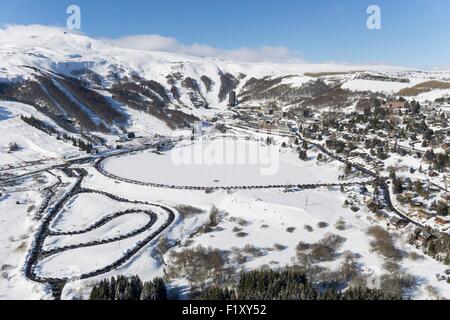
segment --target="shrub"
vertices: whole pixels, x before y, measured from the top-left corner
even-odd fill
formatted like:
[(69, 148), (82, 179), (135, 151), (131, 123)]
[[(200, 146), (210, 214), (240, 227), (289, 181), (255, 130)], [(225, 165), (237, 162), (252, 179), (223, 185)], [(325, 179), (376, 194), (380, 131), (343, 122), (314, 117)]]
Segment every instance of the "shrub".
[(335, 223), (335, 227), (337, 230), (344, 231), (346, 228), (346, 223), (342, 218), (338, 220)]
[(232, 232), (236, 233), (242, 231), (242, 229), (237, 227), (234, 227), (232, 230)]
[(370, 242), (373, 251), (377, 252), (382, 255), (386, 258), (390, 259), (399, 260), (401, 259), (401, 252), (395, 247), (394, 242), (391, 236), (388, 231), (384, 230), (381, 226), (372, 226), (367, 230), (367, 234), (373, 237), (375, 239)]
[(346, 240), (346, 239), (338, 235), (332, 234), (327, 234), (325, 237), (316, 243), (311, 244), (303, 242), (299, 243), (296, 248), (297, 254), (297, 260), (302, 264), (308, 264), (316, 262), (323, 262), (330, 261), (334, 260), (337, 251), (342, 245)]
[(417, 279), (413, 275), (406, 273), (394, 273), (390, 274), (381, 276), (381, 289), (384, 293), (401, 298), (405, 297), (405, 295), (417, 286)]
[(424, 256), (417, 253), (413, 251), (409, 253), (409, 258), (414, 261), (420, 260), (424, 259)]
[(400, 265), (398, 263), (391, 261), (385, 261), (383, 264), (383, 268), (388, 271), (392, 273), (394, 272), (398, 272), (400, 269)]
[(329, 226), (328, 223), (322, 221), (317, 224), (318, 228), (319, 228), (323, 229), (328, 227)]
[(187, 205), (177, 205), (176, 208), (182, 218), (184, 219), (192, 217), (196, 215), (204, 213), (204, 210)]
[(276, 243), (275, 245), (274, 243), (274, 249), (278, 251), (283, 251), (288, 248), (287, 247), (287, 246), (280, 244)]
[(248, 233), (244, 232), (239, 232), (235, 234), (237, 236), (235, 237), (244, 238), (248, 236)]
[(289, 227), (285, 230), (289, 233), (293, 233), (296, 229), (295, 227)]
[(205, 248), (201, 246), (197, 246), (196, 248), (187, 248), (181, 251), (172, 251), (167, 260), (166, 274), (169, 279), (174, 279), (182, 277), (186, 278), (194, 290), (198, 288), (204, 289), (207, 281), (211, 279), (214, 283), (223, 284), (229, 277), (229, 276), (226, 266), (228, 256), (226, 252), (221, 251), (217, 249)]
[(243, 248), (243, 252), (254, 257), (260, 257), (264, 255), (264, 250), (260, 248), (258, 248), (252, 245), (248, 244)]
[(244, 227), (250, 225), (250, 222), (249, 222), (242, 218), (238, 218), (237, 220), (237, 224)]

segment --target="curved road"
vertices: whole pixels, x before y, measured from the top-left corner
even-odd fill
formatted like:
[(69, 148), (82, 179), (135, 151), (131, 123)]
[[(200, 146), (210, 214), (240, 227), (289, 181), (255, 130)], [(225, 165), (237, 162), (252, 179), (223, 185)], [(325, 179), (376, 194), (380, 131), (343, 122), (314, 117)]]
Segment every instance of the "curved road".
[[(105, 156), (89, 157), (71, 162), (64, 165), (56, 165), (51, 169), (59, 169), (69, 176), (78, 179), (73, 187), (56, 203), (49, 207), (50, 200), (54, 195), (54, 191), (48, 191), (48, 195), (38, 211), (38, 216), (42, 221), (25, 264), (24, 271), (26, 275), (30, 280), (41, 283), (49, 283), (56, 299), (64, 285), (70, 279), (66, 277), (60, 278), (48, 278), (40, 276), (36, 269), (36, 265), (44, 259), (59, 253), (74, 249), (101, 245), (115, 242), (133, 237), (151, 229), (158, 219), (158, 215), (148, 210), (138, 209), (112, 213), (96, 222), (83, 230), (64, 232), (52, 229), (52, 225), (59, 212), (67, 202), (77, 194), (86, 193), (98, 193), (117, 201), (126, 203), (157, 207), (167, 212), (167, 218), (161, 226), (144, 239), (136, 243), (134, 247), (126, 252), (120, 259), (100, 269), (80, 275), (79, 279), (86, 279), (107, 273), (121, 266), (128, 261), (150, 242), (171, 226), (175, 220), (176, 214), (171, 208), (158, 204), (139, 201), (131, 201), (103, 191), (82, 188), (81, 184), (87, 173), (84, 169), (68, 169), (73, 164), (90, 162), (97, 159), (95, 166), (96, 170), (103, 175), (112, 179), (134, 184), (152, 187), (191, 190), (234, 190), (291, 188), (312, 189), (323, 187), (328, 187), (358, 185), (366, 185), (378, 181), (385, 194), (385, 199), (389, 207), (398, 215), (410, 222), (420, 225), (397, 210), (392, 203), (388, 186), (385, 178), (357, 164), (351, 163), (347, 160), (330, 152), (323, 146), (305, 139), (299, 134), (289, 134), (313, 145), (332, 158), (347, 164), (347, 163), (374, 178), (369, 181), (338, 183), (300, 184), (255, 186), (202, 187), (198, 186), (182, 186), (140, 182), (116, 176), (106, 171), (103, 166), (104, 161), (111, 157), (115, 157), (152, 148), (153, 146), (126, 151), (122, 153)], [(97, 229), (109, 222), (124, 215), (142, 213), (149, 215), (149, 222), (144, 226), (127, 234), (112, 238), (67, 246), (46, 251), (43, 247), (46, 238), (50, 236), (65, 235), (69, 236), (83, 234)], [(38, 171), (38, 172), (47, 171), (48, 169)]]
[[(85, 229), (71, 232), (60, 232), (52, 229), (51, 226), (59, 212), (68, 201), (78, 194), (87, 193), (98, 193), (117, 201), (143, 205), (157, 207), (163, 210), (167, 213), (167, 218), (161, 226), (150, 234), (144, 239), (138, 242), (119, 259), (104, 267), (81, 275), (76, 278), (85, 279), (97, 276), (111, 271), (121, 266), (127, 262), (149, 243), (170, 227), (175, 220), (176, 214), (172, 209), (159, 204), (137, 201), (130, 201), (102, 191), (81, 188), (81, 184), (87, 173), (84, 169), (65, 169), (64, 171), (70, 176), (78, 178), (75, 185), (54, 205), (48, 209), (48, 213), (42, 217), (42, 223), (36, 235), (31, 249), (28, 256), (24, 269), (27, 278), (33, 281), (41, 283), (48, 283), (52, 288), (55, 298), (59, 298), (61, 290), (64, 285), (69, 279), (68, 277), (58, 278), (41, 277), (38, 273), (36, 267), (38, 263), (44, 259), (59, 253), (80, 248), (96, 246), (115, 242), (134, 237), (151, 229), (160, 217), (153, 212), (148, 210), (134, 209), (111, 214), (98, 221)], [(149, 215), (149, 221), (146, 225), (127, 234), (112, 238), (94, 241), (48, 250), (43, 249), (46, 238), (50, 236), (83, 234), (92, 231), (121, 216), (136, 213), (143, 213)]]

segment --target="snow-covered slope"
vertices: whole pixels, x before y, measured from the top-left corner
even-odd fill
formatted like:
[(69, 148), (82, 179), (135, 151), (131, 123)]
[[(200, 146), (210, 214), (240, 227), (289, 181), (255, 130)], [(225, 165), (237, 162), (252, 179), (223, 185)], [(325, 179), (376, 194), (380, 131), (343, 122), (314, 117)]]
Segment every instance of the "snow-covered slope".
[[(62, 159), (65, 157), (81, 155), (81, 153), (77, 148), (73, 147), (69, 144), (56, 139), (56, 136), (51, 136), (28, 125), (20, 119), (20, 115), (30, 116), (35, 113), (32, 107), (20, 103), (8, 102), (0, 102), (0, 168), (8, 168), (8, 166), (28, 162), (36, 161), (46, 159)], [(14, 143), (17, 144), (18, 150), (14, 152), (9, 152), (9, 146)], [(39, 119), (54, 124), (49, 118), (38, 114)]]
[[(240, 63), (212, 58), (201, 58), (172, 53), (141, 51), (116, 47), (109, 43), (59, 28), (32, 25), (28, 26), (12, 26), (0, 29), (0, 99), (20, 101), (35, 106), (38, 111), (47, 115), (59, 125), (73, 131), (120, 133), (125, 130), (146, 133), (162, 132), (191, 123), (197, 119), (208, 118), (227, 108), (229, 91), (236, 90), (242, 104), (260, 104), (268, 100), (277, 101), (285, 107), (301, 104), (313, 107), (317, 106), (316, 96), (326, 94), (337, 87), (341, 87), (345, 102), (355, 97), (354, 92), (378, 92), (389, 95), (428, 80), (450, 81), (450, 72), (426, 72), (391, 66), (373, 66), (326, 64), (308, 64)], [(61, 118), (70, 119), (70, 123), (62, 123)]]

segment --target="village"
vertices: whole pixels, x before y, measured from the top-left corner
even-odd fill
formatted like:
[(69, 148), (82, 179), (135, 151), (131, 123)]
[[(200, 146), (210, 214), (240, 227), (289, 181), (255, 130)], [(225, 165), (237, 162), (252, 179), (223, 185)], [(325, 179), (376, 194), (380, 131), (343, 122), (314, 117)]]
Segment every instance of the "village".
[[(345, 110), (317, 110), (313, 108), (305, 107), (293, 111), (274, 102), (269, 102), (253, 105), (239, 104), (235, 94), (230, 94), (229, 104), (234, 112), (232, 117), (236, 126), (271, 133), (298, 136), (344, 160), (356, 166), (364, 168), (386, 179), (393, 196), (391, 200), (397, 210), (424, 228), (446, 233), (450, 233), (450, 213), (449, 208), (450, 192), (448, 187), (450, 139), (450, 104), (448, 100), (440, 99), (423, 103), (395, 96), (385, 100), (374, 97), (361, 99)], [(382, 211), (377, 210), (377, 205), (372, 198), (365, 204), (371, 206), (379, 219), (389, 219)], [(390, 222), (401, 226), (405, 226), (405, 221), (396, 217)], [(424, 237), (428, 239), (432, 235), (427, 232)]]

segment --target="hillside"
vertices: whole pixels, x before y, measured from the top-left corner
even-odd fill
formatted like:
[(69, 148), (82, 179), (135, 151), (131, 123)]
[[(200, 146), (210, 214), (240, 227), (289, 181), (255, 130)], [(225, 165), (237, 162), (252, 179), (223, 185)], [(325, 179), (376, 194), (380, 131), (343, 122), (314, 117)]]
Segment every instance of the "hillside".
[(443, 72), (424, 72), (389, 66), (361, 66), (329, 64), (304, 64), (238, 63), (209, 58), (200, 58), (163, 52), (149, 52), (119, 48), (100, 40), (96, 40), (80, 34), (70, 33), (63, 29), (40, 26), (13, 26), (0, 30), (0, 99), (19, 102), (32, 106), (41, 114), (45, 115), (66, 131), (76, 133), (85, 132), (117, 135), (127, 131), (143, 133), (167, 133), (174, 129), (186, 127), (194, 121), (211, 117), (227, 108), (229, 92), (235, 90), (242, 105), (249, 106), (274, 102), (285, 108), (296, 110), (303, 107), (344, 107), (352, 104), (363, 95), (378, 94), (386, 95), (410, 88), (420, 83), (431, 80), (449, 81), (450, 74)]

